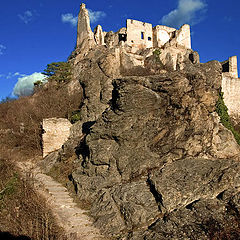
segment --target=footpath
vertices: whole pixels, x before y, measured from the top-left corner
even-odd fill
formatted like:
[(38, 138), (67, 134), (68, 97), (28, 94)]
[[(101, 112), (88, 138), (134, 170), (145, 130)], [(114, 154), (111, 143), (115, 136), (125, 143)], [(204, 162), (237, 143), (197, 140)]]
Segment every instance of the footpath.
[(56, 181), (51, 177), (43, 173), (40, 168), (35, 166), (32, 162), (19, 162), (18, 166), (24, 174), (30, 174), (34, 182), (34, 186), (38, 193), (42, 195), (47, 201), (51, 209), (53, 214), (56, 218), (59, 224), (64, 230), (68, 239), (71, 240), (108, 240), (101, 235), (98, 229), (93, 226), (92, 219), (87, 215), (87, 211), (80, 209), (74, 201), (66, 188)]

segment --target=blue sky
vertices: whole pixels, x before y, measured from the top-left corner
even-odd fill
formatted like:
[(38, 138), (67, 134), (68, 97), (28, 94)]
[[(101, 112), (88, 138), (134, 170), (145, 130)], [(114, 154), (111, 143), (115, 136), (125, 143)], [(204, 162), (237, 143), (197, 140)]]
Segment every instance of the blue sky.
[[(48, 63), (56, 61), (65, 61), (75, 47), (76, 39), (76, 18), (82, 0), (9, 0), (7, 1), (1, 1), (0, 14), (0, 99), (11, 96), (15, 85), (18, 81), (27, 83), (38, 77)], [(151, 23), (154, 25), (163, 24), (169, 25), (177, 27), (185, 23), (190, 23), (192, 32), (192, 48), (199, 52), (201, 61), (217, 60), (222, 61), (233, 55), (239, 56), (240, 36), (240, 22), (239, 18), (240, 0), (150, 0), (146, 1), (138, 0), (85, 0), (84, 2), (91, 11), (91, 23), (92, 29), (98, 24), (102, 25), (104, 31), (116, 31), (120, 28), (125, 26), (126, 19), (130, 18)], [(20, 91), (19, 95), (25, 93)]]

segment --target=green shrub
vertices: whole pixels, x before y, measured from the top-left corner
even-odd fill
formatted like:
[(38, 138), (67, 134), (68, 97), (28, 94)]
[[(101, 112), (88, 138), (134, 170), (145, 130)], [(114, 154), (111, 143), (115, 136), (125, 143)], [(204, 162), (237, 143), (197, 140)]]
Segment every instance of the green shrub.
[(223, 92), (221, 92), (220, 91), (218, 100), (216, 104), (216, 111), (220, 117), (220, 122), (228, 129), (232, 132), (238, 144), (240, 144), (240, 136), (239, 132), (237, 132), (234, 128), (232, 124), (228, 113), (228, 109), (224, 102)]
[(73, 111), (69, 119), (72, 124), (73, 124), (78, 121), (81, 120), (81, 115), (79, 110), (75, 111)]
[(158, 48), (153, 51), (153, 55), (154, 55), (156, 60), (160, 62), (160, 59), (161, 49)]

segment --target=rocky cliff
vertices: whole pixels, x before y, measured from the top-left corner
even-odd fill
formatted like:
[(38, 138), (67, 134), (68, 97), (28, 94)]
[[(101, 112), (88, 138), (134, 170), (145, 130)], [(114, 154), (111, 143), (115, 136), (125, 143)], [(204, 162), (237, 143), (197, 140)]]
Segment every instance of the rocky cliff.
[(74, 167), (69, 178), (73, 184), (79, 199), (90, 203), (91, 214), (95, 220), (95, 224), (106, 236), (115, 239), (144, 240), (169, 239), (223, 239), (227, 236), (240, 237), (239, 225), (240, 221), (239, 209), (240, 205), (239, 191), (240, 181), (240, 175), (239, 148), (231, 132), (222, 126), (215, 111), (215, 105), (217, 101), (221, 85), (221, 78), (222, 68), (220, 62), (214, 61), (203, 64), (189, 58), (198, 55), (193, 52), (186, 54), (182, 62), (181, 70), (175, 71), (169, 68), (170, 60), (163, 63), (150, 54), (145, 57), (145, 65), (138, 71), (131, 69), (126, 72), (123, 62), (124, 55), (103, 47), (98, 47), (89, 52), (87, 56), (76, 64), (74, 68), (74, 74), (82, 86), (84, 95), (84, 102), (81, 109), (81, 120), (73, 125), (71, 129), (71, 136), (55, 157), (55, 161), (63, 162), (70, 157), (74, 159)]

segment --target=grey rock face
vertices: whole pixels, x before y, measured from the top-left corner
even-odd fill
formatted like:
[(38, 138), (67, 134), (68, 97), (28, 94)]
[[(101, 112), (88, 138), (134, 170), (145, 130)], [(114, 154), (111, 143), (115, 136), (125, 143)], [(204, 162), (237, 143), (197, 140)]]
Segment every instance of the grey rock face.
[(213, 199), (230, 187), (238, 187), (240, 183), (239, 172), (240, 163), (232, 160), (188, 159), (184, 159), (172, 163), (172, 164), (167, 165), (159, 171), (155, 171), (148, 177), (151, 184), (158, 194), (161, 195), (161, 201), (163, 208), (166, 212), (170, 212), (174, 210), (190, 204), (203, 198)]
[[(79, 198), (91, 202), (91, 213), (95, 220), (96, 226), (100, 228), (103, 233), (116, 239), (146, 239), (150, 240), (163, 239), (208, 239), (215, 234), (225, 234), (229, 229), (229, 221), (238, 221), (240, 177), (239, 176), (240, 164), (238, 160), (239, 147), (236, 143), (232, 134), (220, 124), (215, 109), (221, 82), (221, 63), (214, 61), (204, 64), (199, 64), (198, 56), (195, 52), (192, 60), (188, 58), (188, 64), (184, 64), (181, 71), (165, 71), (158, 75), (122, 77), (119, 73), (119, 67), (112, 63), (118, 58), (114, 51), (106, 51), (103, 47), (89, 53), (88, 58), (76, 65), (75, 76), (79, 80), (84, 92), (85, 99), (81, 114), (83, 120), (72, 127), (72, 140), (76, 135), (79, 141), (74, 148), (77, 155), (76, 162), (77, 167), (72, 174), (72, 180)], [(72, 141), (65, 144), (62, 155), (73, 152), (70, 146), (78, 141)]]

